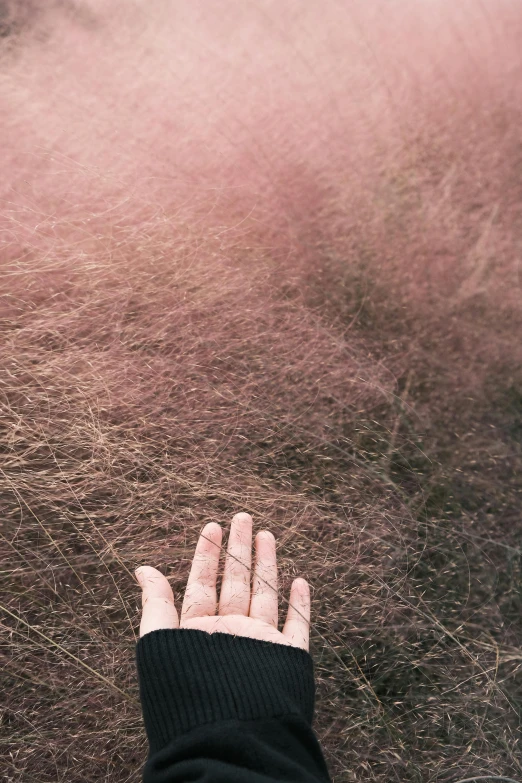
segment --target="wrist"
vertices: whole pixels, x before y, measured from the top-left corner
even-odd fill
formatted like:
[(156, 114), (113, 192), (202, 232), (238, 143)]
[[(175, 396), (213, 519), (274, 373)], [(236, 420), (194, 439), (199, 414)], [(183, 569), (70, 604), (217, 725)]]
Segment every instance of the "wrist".
[(180, 628), (159, 630), (145, 634), (136, 645), (136, 655), (143, 715), (151, 752), (155, 752), (183, 733), (203, 724), (231, 719), (248, 720), (262, 719), (291, 714), (298, 714), (311, 725), (313, 720), (315, 691), (313, 658), (304, 649), (219, 632), (210, 634), (204, 631)]

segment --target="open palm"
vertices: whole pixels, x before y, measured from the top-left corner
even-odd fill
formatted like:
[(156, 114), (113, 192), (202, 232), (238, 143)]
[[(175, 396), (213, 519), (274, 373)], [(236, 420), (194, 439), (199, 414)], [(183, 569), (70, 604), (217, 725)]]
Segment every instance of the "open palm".
[(223, 529), (215, 522), (207, 524), (202, 531), (197, 544), (183, 602), (180, 621), (174, 602), (172, 589), (166, 577), (153, 567), (143, 565), (135, 571), (142, 590), (142, 615), (140, 627), (140, 637), (154, 630), (185, 628), (200, 630), (210, 633), (219, 632), (309, 649), (310, 593), (307, 581), (301, 578), (293, 580), (286, 621), (282, 633), (278, 629), (278, 603), (276, 545), (274, 535), (265, 529), (257, 534), (255, 541), (255, 565), (251, 589), (252, 537), (252, 517), (243, 511), (233, 517), (229, 538), (221, 590), (218, 605), (217, 592), (217, 580)]

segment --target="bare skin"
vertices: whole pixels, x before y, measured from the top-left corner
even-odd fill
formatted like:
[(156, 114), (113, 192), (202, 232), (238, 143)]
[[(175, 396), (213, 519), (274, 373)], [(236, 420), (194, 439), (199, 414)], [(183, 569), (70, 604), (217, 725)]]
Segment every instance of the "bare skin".
[(204, 526), (197, 544), (183, 602), (180, 619), (175, 605), (172, 589), (166, 577), (152, 566), (140, 566), (135, 573), (142, 590), (142, 615), (140, 627), (140, 637), (154, 630), (185, 628), (201, 630), (209, 633), (220, 632), (298, 647), (309, 651), (310, 593), (308, 582), (301, 578), (295, 579), (291, 587), (289, 608), (282, 633), (278, 629), (278, 608), (276, 542), (272, 533), (265, 529), (257, 534), (255, 540), (255, 564), (251, 590), (252, 538), (252, 517), (242, 511), (233, 517), (228, 544), (221, 590), (218, 604), (216, 587), (222, 538), (222, 526), (213, 522)]

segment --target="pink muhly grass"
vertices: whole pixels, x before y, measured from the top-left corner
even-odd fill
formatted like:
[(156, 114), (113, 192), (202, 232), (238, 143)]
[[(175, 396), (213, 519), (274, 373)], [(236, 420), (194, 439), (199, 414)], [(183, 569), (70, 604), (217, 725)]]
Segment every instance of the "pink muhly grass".
[(521, 8), (509, 0), (413, 2), (220, 3), (36, 2), (0, 4), (0, 143), (4, 171), (0, 187), (0, 351), (3, 643), (5, 775), (9, 781), (139, 781), (146, 748), (137, 695), (133, 648), (139, 622), (139, 592), (132, 569), (144, 563), (164, 569), (180, 601), (198, 533), (208, 520), (225, 525), (242, 509), (277, 536), (283, 614), (292, 578), (303, 574), (312, 586), (311, 648), (317, 669), (316, 727), (335, 781), (451, 781), (489, 772), (522, 778), (519, 729), (521, 700), (520, 489), (522, 413), (520, 255), (522, 245)]

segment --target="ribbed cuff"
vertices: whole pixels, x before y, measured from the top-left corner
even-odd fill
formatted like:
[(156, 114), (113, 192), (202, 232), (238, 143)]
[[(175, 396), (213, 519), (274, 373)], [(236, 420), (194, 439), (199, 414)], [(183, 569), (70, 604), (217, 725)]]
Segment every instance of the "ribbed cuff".
[(313, 659), (307, 651), (295, 647), (217, 632), (211, 634), (204, 631), (182, 628), (153, 631), (142, 637), (137, 643), (136, 654), (142, 710), (151, 753), (156, 752), (180, 735), (202, 724), (236, 718), (246, 720), (275, 717), (286, 714), (299, 714), (312, 724), (314, 712), (315, 687)]

